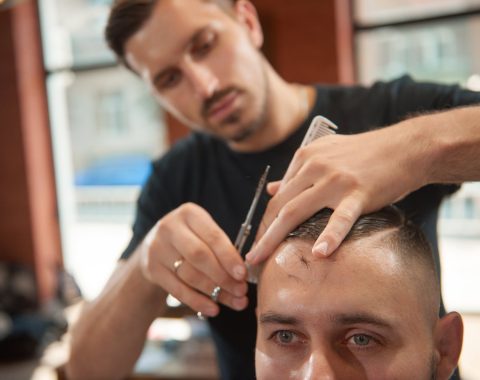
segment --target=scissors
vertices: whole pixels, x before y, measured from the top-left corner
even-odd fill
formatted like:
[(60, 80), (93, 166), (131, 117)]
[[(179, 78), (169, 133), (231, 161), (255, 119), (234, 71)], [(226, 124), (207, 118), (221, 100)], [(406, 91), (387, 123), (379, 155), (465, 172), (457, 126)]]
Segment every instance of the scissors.
[[(249, 209), (246, 217), (240, 228), (235, 241), (234, 246), (241, 254), (246, 241), (251, 231), (252, 227), (251, 223), (257, 207), (260, 197), (262, 193), (267, 180), (267, 177), (270, 169), (270, 165), (267, 165), (264, 172), (260, 178), (256, 188), (255, 194)], [(247, 270), (248, 276), (247, 281), (251, 283), (256, 283), (256, 277), (255, 268), (247, 264)]]
[[(241, 254), (245, 242), (251, 230), (251, 222), (261, 194), (265, 185), (270, 166), (268, 164), (258, 183), (256, 191), (246, 218), (239, 231), (235, 242), (235, 246)], [(338, 127), (327, 118), (318, 115), (313, 119), (301, 144), (302, 147), (307, 145), (318, 138), (329, 135), (335, 134)], [(247, 263), (247, 281), (250, 283), (256, 284), (258, 279), (258, 273), (259, 269), (258, 265), (252, 266)]]

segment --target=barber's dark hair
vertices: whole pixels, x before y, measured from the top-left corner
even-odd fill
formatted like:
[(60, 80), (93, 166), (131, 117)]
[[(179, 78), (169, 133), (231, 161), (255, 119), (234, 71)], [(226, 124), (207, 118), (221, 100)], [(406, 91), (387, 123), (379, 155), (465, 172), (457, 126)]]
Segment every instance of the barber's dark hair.
[(150, 16), (153, 8), (158, 0), (115, 0), (112, 5), (105, 30), (105, 36), (107, 43), (117, 56), (121, 60), (125, 63), (124, 56), (125, 45), (128, 39), (140, 29)]
[[(357, 240), (381, 232), (389, 232), (383, 237), (382, 244), (384, 243), (397, 251), (402, 253), (405, 259), (412, 258), (419, 259), (431, 268), (435, 267), (431, 248), (422, 230), (406, 218), (402, 211), (394, 206), (388, 206), (376, 212), (364, 215), (357, 220), (344, 240), (344, 243)], [(311, 241), (315, 241), (326, 226), (333, 211), (330, 209), (322, 209), (306, 221), (298, 226), (287, 236), (287, 240), (297, 238)]]
[[(128, 39), (136, 33), (144, 24), (150, 16), (154, 7), (159, 0), (114, 0), (110, 12), (105, 30), (105, 37), (108, 45), (122, 62), (128, 67), (125, 57), (125, 45)], [(234, 4), (235, 0), (210, 0), (217, 3), (224, 9), (231, 7)]]

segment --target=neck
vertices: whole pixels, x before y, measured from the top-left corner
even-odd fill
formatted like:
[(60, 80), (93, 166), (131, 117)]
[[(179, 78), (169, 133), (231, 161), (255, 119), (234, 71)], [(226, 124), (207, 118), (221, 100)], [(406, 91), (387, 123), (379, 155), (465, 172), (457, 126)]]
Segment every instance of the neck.
[(251, 137), (240, 143), (232, 143), (231, 146), (234, 150), (247, 152), (262, 151), (278, 144), (283, 141), (296, 130), (309, 114), (315, 94), (313, 87), (293, 83), (289, 83), (283, 80), (266, 61), (266, 76), (267, 86), (266, 103), (267, 111), (265, 124), (254, 133)]

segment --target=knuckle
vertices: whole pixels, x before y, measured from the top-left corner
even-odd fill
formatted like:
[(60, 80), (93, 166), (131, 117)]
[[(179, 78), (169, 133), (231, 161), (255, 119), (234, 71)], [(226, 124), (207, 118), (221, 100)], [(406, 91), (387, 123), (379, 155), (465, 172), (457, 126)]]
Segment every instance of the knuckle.
[(198, 213), (201, 209), (201, 207), (196, 204), (192, 202), (187, 202), (178, 207), (176, 210), (177, 211), (179, 216), (183, 218), (186, 218), (191, 215), (194, 214)]
[(172, 216), (170, 215), (159, 220), (156, 225), (156, 233), (160, 235), (162, 234), (166, 234), (168, 235), (172, 233), (172, 224), (171, 222)]
[(220, 243), (222, 239), (222, 236), (219, 230), (215, 229), (211, 229), (207, 231), (205, 237), (206, 241), (210, 246), (214, 246)]
[(303, 146), (298, 149), (297, 150), (294, 155), (294, 157), (296, 160), (303, 161), (308, 157), (308, 151), (307, 146)]
[(325, 161), (320, 159), (312, 159), (308, 161), (307, 166), (307, 170), (310, 172), (315, 172), (313, 173), (321, 172), (325, 172), (328, 166), (327, 165)]
[(349, 172), (334, 172), (332, 180), (340, 184), (345, 188), (352, 189), (358, 187), (359, 183), (359, 182), (355, 175)]
[(335, 219), (341, 223), (342, 224), (346, 224), (353, 223), (355, 218), (354, 214), (351, 210), (347, 209), (341, 209), (336, 211), (335, 215)]
[(297, 210), (291, 203), (287, 203), (280, 211), (278, 215), (278, 217), (281, 222), (290, 220), (296, 216)]
[(187, 254), (190, 260), (195, 263), (201, 262), (204, 258), (205, 257), (205, 253), (203, 249), (199, 246), (194, 246), (196, 247), (192, 247), (188, 250)]
[(193, 212), (195, 212), (196, 206), (196, 205), (190, 202), (186, 202), (188, 203), (183, 204), (177, 209), (180, 214), (180, 215), (185, 216)]

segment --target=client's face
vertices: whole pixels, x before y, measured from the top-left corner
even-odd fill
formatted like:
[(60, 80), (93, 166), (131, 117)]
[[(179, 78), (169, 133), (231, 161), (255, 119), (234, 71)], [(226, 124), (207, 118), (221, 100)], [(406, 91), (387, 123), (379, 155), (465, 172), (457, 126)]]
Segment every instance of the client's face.
[(257, 379), (269, 379), (428, 379), (435, 378), (434, 330), (435, 324), (419, 294), (418, 286), (395, 254), (389, 249), (381, 248), (381, 242), (368, 238), (344, 244), (330, 259), (311, 259), (311, 244), (297, 239), (290, 240), (282, 245), (266, 264), (261, 277), (258, 291), (256, 361)]

